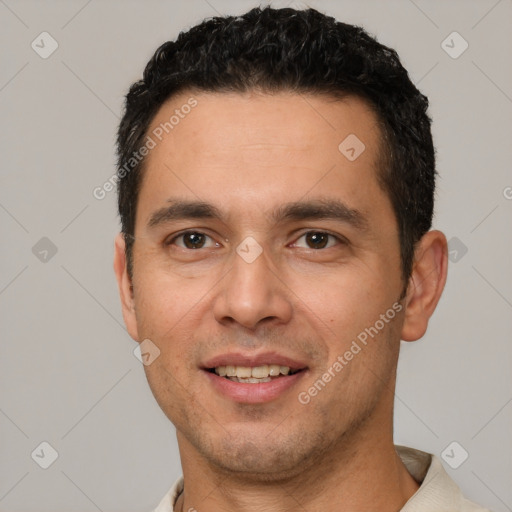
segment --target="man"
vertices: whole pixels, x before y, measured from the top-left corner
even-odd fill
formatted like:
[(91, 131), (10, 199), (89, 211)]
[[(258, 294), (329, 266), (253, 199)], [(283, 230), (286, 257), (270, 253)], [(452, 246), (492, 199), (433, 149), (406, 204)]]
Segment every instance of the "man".
[(400, 342), (421, 339), (442, 292), (447, 274), (447, 242), (441, 231), (431, 231), (435, 177), (435, 161), (426, 99), (413, 85), (394, 51), (379, 44), (360, 28), (338, 22), (312, 9), (306, 11), (255, 9), (240, 17), (212, 18), (160, 46), (146, 67), (143, 78), (130, 88), (118, 138), (118, 190), (122, 232), (115, 241), (115, 267), (126, 325), (131, 336), (144, 345), (146, 376), (156, 400), (176, 428), (184, 477), (173, 486), (155, 511), (396, 511), (463, 511), (484, 510), (464, 499), (435, 456), (393, 444), (393, 401)]

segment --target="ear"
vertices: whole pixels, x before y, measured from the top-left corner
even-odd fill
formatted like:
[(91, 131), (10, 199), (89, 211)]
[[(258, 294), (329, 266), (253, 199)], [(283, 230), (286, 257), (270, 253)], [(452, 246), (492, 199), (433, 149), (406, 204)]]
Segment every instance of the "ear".
[(125, 240), (123, 234), (119, 233), (115, 238), (114, 257), (114, 270), (117, 279), (122, 308), (123, 318), (129, 334), (135, 341), (139, 340), (133, 292), (132, 283), (127, 271), (125, 247)]
[(427, 330), (428, 322), (436, 307), (440, 298), (446, 282), (448, 261), (448, 254), (446, 237), (442, 232), (434, 230), (426, 233), (421, 239), (416, 247), (412, 273), (409, 280), (405, 302), (405, 313), (401, 339), (405, 341), (414, 341), (422, 337)]

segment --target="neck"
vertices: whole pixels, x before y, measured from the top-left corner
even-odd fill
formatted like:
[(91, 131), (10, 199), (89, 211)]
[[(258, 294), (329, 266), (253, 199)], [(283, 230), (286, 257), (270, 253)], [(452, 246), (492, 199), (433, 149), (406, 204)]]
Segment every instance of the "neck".
[(225, 473), (205, 462), (183, 436), (178, 431), (178, 439), (182, 460), (185, 488), (177, 503), (176, 511), (199, 510), (203, 512), (231, 511), (244, 512), (255, 512), (259, 511), (278, 512), (301, 509), (311, 512), (357, 512), (375, 509), (385, 512), (395, 512), (401, 509), (407, 501), (420, 487), (409, 473), (395, 450), (392, 439), (392, 425), (377, 424), (377, 429), (363, 429), (329, 449), (324, 456), (313, 464), (305, 465), (302, 471), (286, 479), (264, 482), (245, 479), (238, 474)]

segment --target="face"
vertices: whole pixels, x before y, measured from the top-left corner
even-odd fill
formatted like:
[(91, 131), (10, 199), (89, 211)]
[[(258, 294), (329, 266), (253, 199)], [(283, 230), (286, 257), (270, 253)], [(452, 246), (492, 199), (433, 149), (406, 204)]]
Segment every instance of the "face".
[[(161, 408), (176, 427), (181, 450), (220, 469), (261, 476), (290, 475), (362, 433), (391, 428), (392, 391), (403, 316), (397, 301), (403, 289), (397, 223), (389, 199), (377, 182), (380, 133), (375, 115), (363, 101), (351, 96), (342, 101), (319, 96), (284, 93), (269, 95), (253, 93), (182, 93), (163, 106), (147, 132), (152, 134), (192, 97), (198, 102), (148, 154), (137, 207), (134, 252), (133, 294), (123, 312), (131, 335), (139, 341), (149, 339), (161, 353), (145, 370), (151, 389)], [(259, 378), (254, 382), (236, 379)]]

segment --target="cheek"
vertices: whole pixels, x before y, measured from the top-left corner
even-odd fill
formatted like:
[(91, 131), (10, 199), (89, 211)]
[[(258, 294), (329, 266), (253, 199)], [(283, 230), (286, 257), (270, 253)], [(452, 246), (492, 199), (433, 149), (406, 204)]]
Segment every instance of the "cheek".
[(164, 352), (152, 364), (144, 367), (144, 369), (149, 386), (155, 399), (164, 413), (175, 426), (185, 428), (187, 426), (182, 423), (186, 417), (186, 412), (193, 396), (191, 393), (186, 392), (187, 387), (186, 372), (179, 373), (179, 368), (173, 367), (170, 363), (170, 359), (166, 357)]
[(392, 304), (392, 295), (386, 287), (385, 282), (378, 282), (375, 278), (380, 274), (361, 267), (357, 269), (353, 268), (346, 272), (330, 273), (323, 276), (317, 275), (313, 278), (303, 278), (292, 283), (290, 287), (300, 299), (297, 303), (297, 307), (301, 310), (298, 314), (307, 316), (316, 326), (317, 332), (321, 332), (332, 343), (342, 345), (351, 340), (367, 327), (375, 322)]
[(155, 336), (160, 338), (179, 326), (180, 322), (187, 322), (187, 317), (192, 316), (206, 298), (207, 293), (216, 283), (211, 272), (208, 276), (203, 273), (190, 277), (182, 275), (168, 263), (161, 251), (142, 248), (135, 254), (134, 265), (134, 295), (138, 326), (141, 334), (147, 337)]
[(142, 278), (138, 279), (134, 275), (134, 291), (135, 307), (140, 336), (151, 340), (160, 345), (159, 341), (172, 331), (186, 316), (194, 300), (195, 296), (187, 287), (177, 283), (175, 279), (171, 279), (163, 273), (139, 267)]

